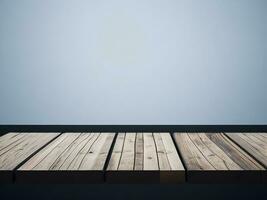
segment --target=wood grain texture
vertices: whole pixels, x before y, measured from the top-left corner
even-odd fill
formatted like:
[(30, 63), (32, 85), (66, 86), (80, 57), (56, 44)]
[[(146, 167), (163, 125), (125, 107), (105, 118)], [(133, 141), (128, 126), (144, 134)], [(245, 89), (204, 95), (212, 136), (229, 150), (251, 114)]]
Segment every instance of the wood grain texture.
[(18, 183), (100, 183), (106, 181), (109, 183), (180, 183), (185, 181), (185, 174), (187, 177), (187, 181), (193, 183), (234, 183), (238, 182), (251, 183), (267, 183), (267, 133), (174, 133), (172, 138), (169, 133), (154, 133), (150, 132), (144, 133), (138, 132), (118, 133), (115, 141), (115, 133), (66, 133), (62, 134), (58, 133), (19, 133), (15, 132), (4, 135), (0, 137), (0, 183), (11, 183), (12, 180)]
[[(254, 158), (262, 165), (267, 169), (267, 133), (225, 133), (226, 135), (238, 145), (245, 151), (249, 154)], [(267, 183), (267, 171), (266, 169), (263, 173), (262, 178), (262, 182)]]
[(0, 183), (11, 183), (13, 178), (13, 173), (14, 169), (20, 165), (23, 161), (27, 159), (31, 156), (37, 151), (61, 133), (48, 133), (44, 134), (38, 133), (9, 133), (0, 137)]
[(119, 133), (113, 149), (106, 173), (106, 180), (110, 183), (177, 183), (185, 181), (185, 173), (184, 168), (175, 147), (170, 134), (168, 133)]
[(187, 171), (187, 177), (189, 182), (198, 182), (202, 183), (209, 182), (214, 182), (218, 183), (223, 182), (261, 182), (264, 171), (264, 167), (227, 137), (220, 133), (175, 133), (174, 138), (182, 158), (185, 164), (185, 167)]
[(68, 183), (96, 183), (104, 181), (104, 168), (108, 154), (115, 136), (115, 133), (64, 133), (36, 154), (16, 171), (16, 178), (17, 182), (26, 183)]
[(267, 134), (261, 133), (226, 133), (226, 135), (230, 138), (237, 144), (247, 152), (255, 158), (263, 165), (267, 168)]

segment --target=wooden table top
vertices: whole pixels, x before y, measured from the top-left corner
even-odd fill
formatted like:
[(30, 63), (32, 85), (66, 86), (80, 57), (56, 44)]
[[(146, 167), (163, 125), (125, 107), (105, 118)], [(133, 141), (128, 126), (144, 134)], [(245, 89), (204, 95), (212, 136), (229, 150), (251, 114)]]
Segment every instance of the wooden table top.
[(158, 133), (150, 132), (142, 133), (138, 132), (124, 133), (102, 133), (98, 132), (92, 133), (8, 133), (0, 137), (0, 183), (115, 183), (227, 183), (266, 183), (267, 153), (267, 133), (178, 133)]

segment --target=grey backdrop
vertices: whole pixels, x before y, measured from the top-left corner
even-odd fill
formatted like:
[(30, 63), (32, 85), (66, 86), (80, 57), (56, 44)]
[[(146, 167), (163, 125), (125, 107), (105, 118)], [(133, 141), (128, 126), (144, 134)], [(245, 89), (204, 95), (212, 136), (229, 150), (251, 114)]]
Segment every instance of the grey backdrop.
[(99, 0), (0, 0), (0, 124), (263, 124), (267, 122), (267, 0), (156, 0), (139, 1)]

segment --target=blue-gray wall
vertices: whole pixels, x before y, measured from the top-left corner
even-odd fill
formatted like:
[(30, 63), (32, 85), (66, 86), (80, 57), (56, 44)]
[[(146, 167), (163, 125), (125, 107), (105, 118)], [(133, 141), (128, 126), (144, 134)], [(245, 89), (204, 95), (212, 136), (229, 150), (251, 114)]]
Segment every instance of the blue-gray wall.
[(0, 0), (0, 124), (267, 124), (267, 0), (262, 0), (152, 0), (129, 1), (121, 0), (91, 0)]

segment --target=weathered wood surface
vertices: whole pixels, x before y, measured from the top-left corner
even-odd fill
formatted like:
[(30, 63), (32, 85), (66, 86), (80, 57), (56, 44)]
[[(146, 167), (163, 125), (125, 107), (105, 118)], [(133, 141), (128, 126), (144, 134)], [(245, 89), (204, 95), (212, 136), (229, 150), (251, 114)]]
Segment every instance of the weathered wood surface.
[(173, 133), (173, 139), (169, 133), (66, 133), (62, 134), (58, 133), (9, 133), (0, 137), (0, 183), (9, 183), (13, 182), (22, 183), (97, 183), (105, 181), (111, 183), (178, 183), (186, 181), (200, 183), (220, 183), (224, 182), (233, 183), (237, 182), (262, 183), (267, 183), (267, 177), (266, 173), (267, 163), (267, 133)]
[(38, 133), (9, 133), (0, 137), (0, 182), (5, 183), (11, 183), (13, 178), (13, 170), (18, 167), (21, 163), (27, 159), (37, 151), (61, 133), (44, 133), (46, 134)]
[(185, 167), (187, 171), (187, 178), (189, 182), (198, 182), (202, 183), (209, 182), (214, 182), (218, 183), (223, 182), (261, 182), (263, 175), (265, 172), (264, 167), (258, 162), (227, 137), (223, 134), (219, 133), (175, 133), (174, 138), (182, 158), (185, 164)]
[(230, 138), (247, 152), (252, 156), (255, 158), (263, 165), (267, 168), (267, 134), (261, 133), (226, 133), (226, 135)]
[(64, 133), (55, 140), (40, 151), (16, 171), (16, 178), (17, 182), (44, 183), (93, 183), (104, 182), (104, 168), (115, 134), (116, 133)]
[[(226, 135), (243, 149), (260, 163), (267, 169), (267, 133), (226, 133)], [(267, 183), (267, 171), (265, 170), (263, 174), (262, 181), (265, 183)]]
[(143, 183), (147, 182), (152, 183), (162, 183), (164, 182), (171, 183), (185, 182), (185, 171), (175, 147), (170, 134), (168, 133), (119, 133), (106, 171), (106, 181), (112, 183)]

